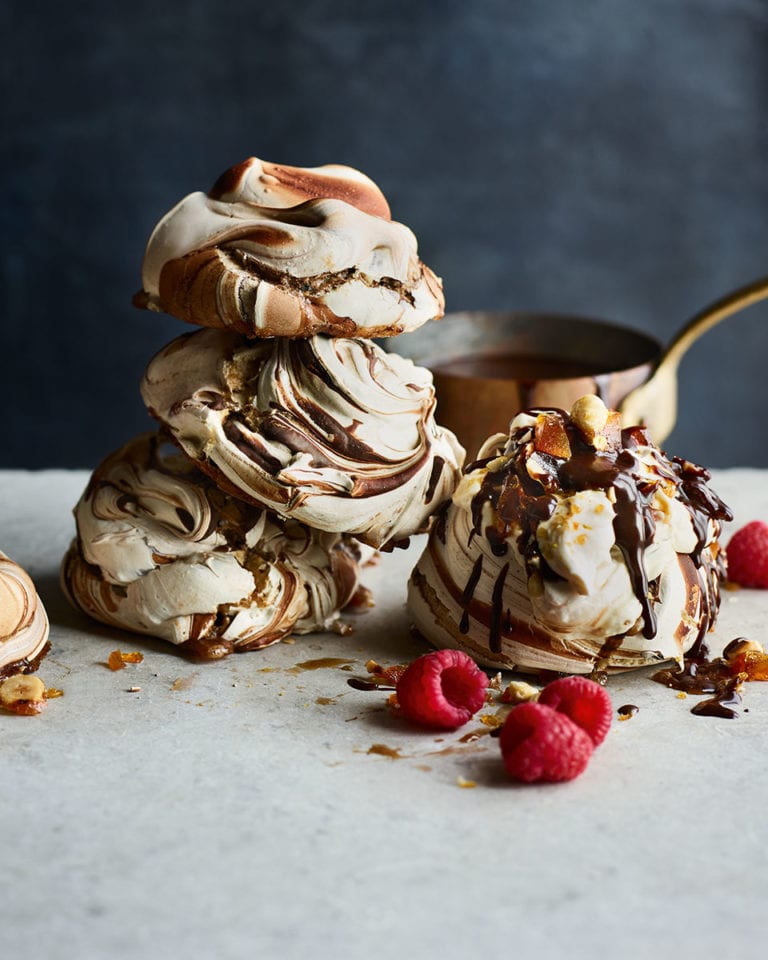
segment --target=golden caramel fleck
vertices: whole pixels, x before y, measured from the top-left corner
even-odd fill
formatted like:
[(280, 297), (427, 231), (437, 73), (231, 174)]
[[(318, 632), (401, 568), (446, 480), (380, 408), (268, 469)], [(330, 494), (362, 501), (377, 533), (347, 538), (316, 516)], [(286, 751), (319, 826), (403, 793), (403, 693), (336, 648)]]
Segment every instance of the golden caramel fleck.
[(384, 756), (393, 759), (402, 759), (403, 757), (399, 750), (380, 743), (375, 743), (368, 749), (367, 754)]
[(466, 779), (461, 776), (457, 776), (457, 785), (461, 788), (469, 789), (477, 786), (476, 781), (470, 779)]
[(483, 725), (494, 729), (502, 726), (506, 718), (497, 713), (495, 714), (482, 714), (478, 719)]
[(58, 688), (52, 687), (48, 687), (45, 692), (45, 699), (53, 699), (61, 697), (64, 695), (64, 691)]

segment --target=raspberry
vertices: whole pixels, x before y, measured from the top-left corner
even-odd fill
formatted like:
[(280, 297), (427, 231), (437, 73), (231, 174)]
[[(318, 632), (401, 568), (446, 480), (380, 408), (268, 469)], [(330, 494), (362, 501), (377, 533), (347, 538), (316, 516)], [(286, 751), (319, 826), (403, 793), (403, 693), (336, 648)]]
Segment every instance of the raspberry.
[(453, 730), (466, 723), (484, 703), (488, 682), (487, 676), (467, 654), (456, 650), (442, 649), (422, 656), (409, 665), (397, 682), (396, 689), (400, 710), (405, 717), (423, 726), (446, 730)]
[(557, 679), (546, 686), (541, 692), (538, 702), (548, 706), (565, 715), (588, 734), (596, 747), (603, 742), (611, 725), (612, 717), (612, 706), (609, 696), (601, 685), (583, 676), (570, 676)]
[(553, 782), (570, 780), (581, 774), (586, 767), (595, 747), (589, 735), (572, 721), (565, 714), (540, 703), (529, 702), (517, 706), (510, 713), (501, 731), (499, 740), (504, 763), (509, 774), (518, 779), (527, 782), (544, 781)]
[(726, 548), (729, 580), (742, 586), (747, 587), (768, 589), (768, 524), (762, 521), (752, 521), (733, 534)]

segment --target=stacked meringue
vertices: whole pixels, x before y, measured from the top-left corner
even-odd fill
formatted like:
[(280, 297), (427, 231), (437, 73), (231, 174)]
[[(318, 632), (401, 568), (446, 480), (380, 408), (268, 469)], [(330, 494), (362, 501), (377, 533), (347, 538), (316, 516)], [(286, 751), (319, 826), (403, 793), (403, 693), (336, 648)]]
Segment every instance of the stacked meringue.
[(389, 550), (428, 528), (430, 517), (456, 486), (464, 452), (452, 434), (435, 424), (432, 374), (398, 355), (385, 353), (370, 337), (398, 335), (442, 316), (444, 303), (439, 279), (418, 258), (415, 236), (392, 218), (380, 188), (358, 171), (338, 165), (303, 170), (250, 159), (223, 174), (208, 194), (192, 193), (161, 219), (150, 238), (143, 261), (143, 289), (134, 302), (205, 328), (174, 340), (150, 362), (140, 389), (150, 413), (161, 423), (160, 433), (133, 439), (98, 467), (76, 509), (77, 535), (63, 563), (63, 586), (74, 604), (104, 623), (167, 639), (204, 659), (264, 646), (290, 633), (328, 629), (356, 591), (362, 545)]
[(719, 583), (724, 574), (724, 558), (718, 539), (721, 521), (733, 519), (729, 510), (707, 485), (708, 473), (701, 467), (663, 454), (640, 427), (621, 428), (619, 416), (593, 395), (579, 399), (569, 414), (555, 409), (532, 409), (515, 416), (508, 435), (491, 436), (467, 470), (452, 499), (438, 519), (409, 583), (408, 607), (417, 628), (436, 647), (457, 647), (490, 667), (527, 671), (550, 670), (566, 673), (621, 670), (681, 658), (713, 625), (719, 608)]

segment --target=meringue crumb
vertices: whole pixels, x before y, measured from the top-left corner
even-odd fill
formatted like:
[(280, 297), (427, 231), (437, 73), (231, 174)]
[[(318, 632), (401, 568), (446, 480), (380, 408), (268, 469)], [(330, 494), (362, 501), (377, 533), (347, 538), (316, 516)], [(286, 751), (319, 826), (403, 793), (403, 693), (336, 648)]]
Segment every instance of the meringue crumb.
[(141, 687), (137, 686), (133, 686), (126, 689), (126, 692), (132, 693), (136, 693), (141, 691)]
[(527, 682), (521, 681), (512, 681), (505, 689), (500, 698), (501, 702), (515, 704), (526, 702), (533, 702), (537, 700), (540, 694), (540, 690)]
[(459, 775), (456, 782), (459, 787), (467, 789), (471, 788), (475, 788), (477, 785), (476, 781), (467, 779)]

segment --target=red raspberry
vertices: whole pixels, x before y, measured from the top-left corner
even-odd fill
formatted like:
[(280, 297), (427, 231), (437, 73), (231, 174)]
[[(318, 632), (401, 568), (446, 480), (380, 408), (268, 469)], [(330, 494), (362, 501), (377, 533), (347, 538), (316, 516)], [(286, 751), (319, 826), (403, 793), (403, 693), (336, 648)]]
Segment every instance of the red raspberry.
[(510, 713), (501, 731), (499, 741), (504, 762), (509, 775), (526, 782), (544, 781), (553, 782), (570, 780), (581, 774), (586, 767), (595, 746), (588, 734), (562, 713), (538, 702), (528, 702), (517, 706)]
[(747, 587), (768, 589), (768, 524), (762, 521), (752, 521), (733, 534), (726, 548), (729, 580), (742, 586)]
[(612, 719), (612, 705), (608, 694), (601, 685), (583, 676), (570, 676), (557, 679), (546, 686), (540, 694), (538, 702), (548, 706), (567, 716), (590, 736), (595, 746), (603, 742), (609, 730)]
[(466, 723), (484, 703), (488, 682), (486, 675), (466, 653), (450, 649), (442, 649), (423, 655), (408, 666), (396, 684), (397, 700), (402, 713), (407, 718), (421, 725), (445, 730), (453, 730)]

